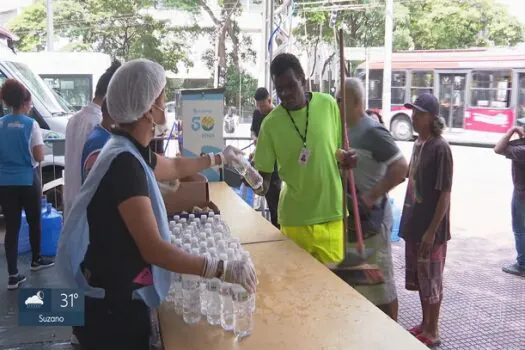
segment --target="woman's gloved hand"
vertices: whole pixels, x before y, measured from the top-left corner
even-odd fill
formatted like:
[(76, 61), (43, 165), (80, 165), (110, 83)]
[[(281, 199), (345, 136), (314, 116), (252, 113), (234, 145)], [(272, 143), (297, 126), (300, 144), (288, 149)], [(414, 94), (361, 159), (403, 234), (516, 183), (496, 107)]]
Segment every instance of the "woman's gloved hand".
[(230, 146), (226, 146), (220, 154), (223, 165), (231, 165), (238, 157), (243, 155), (243, 152), (237, 148), (229, 145)]
[[(248, 261), (235, 260), (233, 261), (224, 262), (222, 275), (220, 276), (223, 281), (236, 284), (239, 284), (245, 288), (248, 292), (253, 293), (256, 291), (257, 277), (253, 264)], [(212, 278), (217, 277), (217, 271), (219, 267), (219, 260), (212, 258), (205, 258), (205, 267), (202, 276), (206, 278)]]
[(227, 262), (225, 271), (222, 276), (222, 280), (230, 283), (239, 284), (245, 288), (248, 292), (253, 293), (256, 291), (257, 278), (256, 273), (254, 267), (252, 263), (247, 261), (236, 260)]

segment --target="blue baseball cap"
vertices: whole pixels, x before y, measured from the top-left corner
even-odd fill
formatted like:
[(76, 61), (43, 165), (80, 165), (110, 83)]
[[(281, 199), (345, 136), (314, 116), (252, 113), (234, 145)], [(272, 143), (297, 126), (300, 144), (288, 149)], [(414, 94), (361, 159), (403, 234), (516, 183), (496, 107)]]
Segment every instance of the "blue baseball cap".
[(414, 103), (408, 103), (404, 104), (404, 107), (409, 109), (416, 110), (423, 112), (428, 113), (434, 117), (439, 117), (439, 103), (436, 97), (429, 93), (423, 93), (417, 97)]

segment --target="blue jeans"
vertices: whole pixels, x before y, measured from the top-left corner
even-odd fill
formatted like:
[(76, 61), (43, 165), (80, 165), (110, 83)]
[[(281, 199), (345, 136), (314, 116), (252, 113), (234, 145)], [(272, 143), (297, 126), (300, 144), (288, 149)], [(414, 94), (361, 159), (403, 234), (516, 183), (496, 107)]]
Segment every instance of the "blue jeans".
[(515, 242), (517, 254), (517, 263), (521, 268), (525, 269), (525, 200), (519, 198), (518, 193), (514, 190), (512, 201), (511, 211), (512, 215), (512, 226), (515, 237)]

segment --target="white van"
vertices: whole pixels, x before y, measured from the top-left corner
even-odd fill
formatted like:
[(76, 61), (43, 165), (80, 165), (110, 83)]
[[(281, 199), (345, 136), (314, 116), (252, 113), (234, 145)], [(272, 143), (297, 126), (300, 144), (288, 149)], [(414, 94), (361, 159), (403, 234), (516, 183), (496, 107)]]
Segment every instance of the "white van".
[[(73, 112), (72, 108), (57, 94), (37, 75), (30, 70), (7, 45), (7, 41), (5, 36), (0, 35), (0, 85), (7, 79), (12, 78), (20, 80), (30, 92), (32, 96), (33, 107), (30, 116), (36, 120), (42, 129), (44, 139), (51, 136), (58, 138), (64, 138), (67, 124), (69, 118)], [(43, 184), (60, 177), (64, 168), (64, 156), (54, 156), (53, 158), (51, 145), (46, 144), (45, 152), (46, 154), (45, 159), (42, 163)], [(61, 189), (60, 187), (47, 193), (48, 197), (54, 202), (56, 198), (61, 203)], [(0, 116), (9, 112), (4, 106), (0, 105)]]

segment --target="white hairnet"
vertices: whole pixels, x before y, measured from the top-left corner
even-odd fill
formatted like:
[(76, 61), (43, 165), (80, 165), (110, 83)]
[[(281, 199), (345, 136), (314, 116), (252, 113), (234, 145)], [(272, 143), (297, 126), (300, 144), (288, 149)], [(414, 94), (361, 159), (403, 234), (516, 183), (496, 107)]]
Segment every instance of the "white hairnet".
[(106, 97), (108, 110), (110, 115), (117, 124), (126, 124), (134, 122), (141, 118), (142, 115), (151, 108), (155, 101), (160, 95), (166, 84), (166, 76), (163, 67), (158, 63), (145, 59), (136, 59), (123, 64), (114, 74), (109, 84)]

